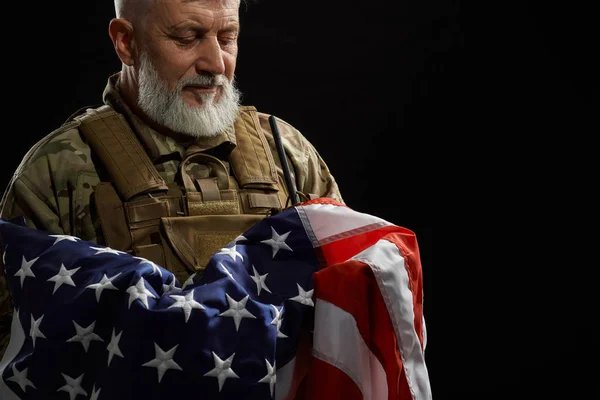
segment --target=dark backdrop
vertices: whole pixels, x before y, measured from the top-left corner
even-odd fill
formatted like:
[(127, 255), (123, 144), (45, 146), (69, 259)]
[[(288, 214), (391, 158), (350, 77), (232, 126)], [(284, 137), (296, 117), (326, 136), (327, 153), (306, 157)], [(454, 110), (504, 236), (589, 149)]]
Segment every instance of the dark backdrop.
[[(425, 278), (425, 312), (429, 339), (426, 357), (435, 399), (584, 399), (597, 389), (597, 333), (589, 342), (583, 336), (591, 331), (586, 320), (597, 320), (597, 309), (584, 314), (585, 301), (582, 286), (597, 267), (597, 256), (582, 262), (574, 262), (584, 248), (597, 249), (596, 236), (582, 233), (598, 228), (582, 205), (598, 197), (586, 188), (597, 188), (597, 145), (588, 139), (598, 133), (598, 25), (591, 1), (551, 2), (529, 1), (474, 4), (469, 59), (464, 56), (462, 14), (458, 0), (403, 1), (261, 0), (241, 9), (242, 29), (237, 76), (246, 103), (281, 117), (300, 129), (325, 159), (338, 182), (346, 202), (356, 210), (373, 214), (415, 231), (418, 239)], [(0, 184), (4, 186), (28, 148), (82, 106), (99, 103), (108, 76), (121, 68), (106, 31), (113, 12), (112, 1), (71, 1), (4, 4), (3, 92), (5, 101)], [(433, 247), (434, 220), (438, 239)]]

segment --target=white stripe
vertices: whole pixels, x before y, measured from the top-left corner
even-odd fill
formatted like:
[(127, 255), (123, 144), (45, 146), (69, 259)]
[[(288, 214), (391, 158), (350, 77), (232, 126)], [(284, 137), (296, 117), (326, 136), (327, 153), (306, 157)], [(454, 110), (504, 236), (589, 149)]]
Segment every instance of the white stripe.
[(425, 352), (427, 344), (427, 332), (425, 320), (424, 315), (422, 317), (423, 335), (423, 351)]
[(312, 204), (304, 206), (297, 207), (300, 217), (307, 228), (304, 218), (310, 223), (310, 229), (306, 229), (313, 237), (318, 242), (314, 245), (322, 245), (343, 238), (351, 237), (357, 235), (383, 227), (394, 225), (389, 222), (369, 214), (361, 213), (355, 211), (347, 207), (328, 204)]
[(328, 302), (317, 298), (315, 306), (315, 321), (313, 351), (313, 356), (338, 368), (351, 378), (360, 390), (365, 400), (374, 400), (383, 399), (387, 400), (388, 396), (387, 380), (385, 370), (377, 358), (369, 349), (361, 335), (355, 319), (351, 314)]
[(294, 371), (296, 358), (295, 357), (282, 367), (276, 369), (275, 397), (276, 400), (283, 400), (287, 398), (290, 391), (293, 378)]
[(431, 399), (431, 390), (427, 368), (425, 364), (424, 353), (414, 326), (414, 317), (413, 297), (409, 284), (409, 279), (404, 259), (395, 245), (387, 240), (381, 240), (375, 245), (358, 254), (354, 259), (369, 265), (373, 272), (386, 305), (399, 342), (399, 349), (402, 359), (409, 387), (414, 400)]
[(6, 384), (2, 376), (5, 369), (8, 365), (17, 356), (25, 341), (25, 335), (18, 316), (18, 311), (14, 309), (11, 327), (11, 335), (8, 346), (0, 363), (0, 399), (5, 400), (18, 400), (20, 399)]

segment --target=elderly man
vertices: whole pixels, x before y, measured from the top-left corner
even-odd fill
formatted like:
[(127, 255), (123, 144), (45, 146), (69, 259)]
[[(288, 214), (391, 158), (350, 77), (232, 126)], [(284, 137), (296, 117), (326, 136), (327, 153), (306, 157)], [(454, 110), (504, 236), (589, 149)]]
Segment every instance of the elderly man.
[[(172, 271), (181, 281), (194, 272), (201, 272), (211, 254), (231, 241), (257, 221), (290, 205), (290, 198), (297, 195), (301, 198), (329, 197), (342, 202), (338, 187), (328, 168), (315, 149), (299, 131), (280, 119), (272, 126), (273, 118), (249, 106), (240, 106), (240, 94), (234, 82), (239, 32), (239, 0), (115, 0), (116, 18), (110, 21), (109, 34), (122, 65), (121, 71), (110, 77), (103, 95), (103, 107), (85, 108), (71, 116), (63, 125), (39, 141), (25, 156), (3, 196), (0, 217), (7, 219), (24, 215), (29, 226), (61, 235), (71, 235), (143, 257)], [(0, 269), (0, 357), (8, 341), (12, 307), (6, 282)], [(274, 131), (280, 132), (285, 158), (279, 157)], [(284, 173), (287, 164), (297, 193), (291, 193)]]

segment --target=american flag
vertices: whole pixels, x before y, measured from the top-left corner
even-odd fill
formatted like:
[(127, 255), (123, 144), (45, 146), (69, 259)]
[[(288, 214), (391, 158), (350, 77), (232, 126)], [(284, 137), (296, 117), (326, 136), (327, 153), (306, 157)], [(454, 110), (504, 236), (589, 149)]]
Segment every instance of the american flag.
[(0, 243), (4, 266), (15, 308), (9, 345), (0, 364), (0, 399), (238, 399), (431, 399), (430, 383), (424, 357), (426, 334), (423, 312), (422, 272), (416, 235), (411, 231), (372, 215), (358, 212), (328, 198), (311, 200), (264, 219), (212, 256), (203, 274), (193, 275), (185, 282), (178, 282), (172, 273), (148, 260), (70, 236), (49, 234), (0, 218)]

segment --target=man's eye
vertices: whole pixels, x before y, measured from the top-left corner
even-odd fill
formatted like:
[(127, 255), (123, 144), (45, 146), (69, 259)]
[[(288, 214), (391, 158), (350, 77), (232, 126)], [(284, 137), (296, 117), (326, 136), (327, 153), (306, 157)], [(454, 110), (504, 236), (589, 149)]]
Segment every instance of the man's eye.
[(183, 45), (187, 45), (191, 44), (197, 40), (197, 38), (193, 36), (189, 36), (191, 37), (176, 37), (174, 38), (178, 43)]

